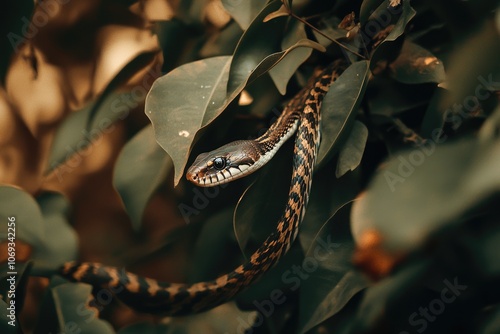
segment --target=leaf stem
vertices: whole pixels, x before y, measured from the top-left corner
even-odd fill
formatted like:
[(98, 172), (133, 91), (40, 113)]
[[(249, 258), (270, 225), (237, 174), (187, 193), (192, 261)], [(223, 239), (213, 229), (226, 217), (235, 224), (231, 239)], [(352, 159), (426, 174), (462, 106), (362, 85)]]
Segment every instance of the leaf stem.
[(367, 59), (366, 57), (351, 49), (345, 45), (333, 39), (318, 29), (308, 22), (302, 18), (296, 15), (290, 10), (289, 15), (298, 20), (312, 29), (321, 35), (334, 43), (338, 45), (342, 48), (365, 60)]

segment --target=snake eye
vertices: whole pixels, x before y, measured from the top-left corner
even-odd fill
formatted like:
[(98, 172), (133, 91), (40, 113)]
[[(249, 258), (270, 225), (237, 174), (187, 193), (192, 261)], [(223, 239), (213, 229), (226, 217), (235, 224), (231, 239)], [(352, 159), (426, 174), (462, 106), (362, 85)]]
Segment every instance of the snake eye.
[(221, 170), (225, 168), (226, 166), (226, 159), (221, 157), (218, 157), (213, 160), (213, 165), (216, 170)]

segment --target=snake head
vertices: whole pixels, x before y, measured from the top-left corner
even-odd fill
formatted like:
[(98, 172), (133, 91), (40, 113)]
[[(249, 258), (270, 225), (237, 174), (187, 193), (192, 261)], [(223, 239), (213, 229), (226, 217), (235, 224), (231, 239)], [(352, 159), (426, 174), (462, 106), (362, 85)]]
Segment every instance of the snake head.
[(200, 154), (195, 160), (193, 164), (188, 170), (186, 174), (186, 178), (193, 183), (199, 186), (208, 187), (226, 183), (250, 174), (257, 167), (256, 163), (259, 159), (259, 153), (256, 144), (251, 140), (240, 140), (225, 145), (215, 150)]

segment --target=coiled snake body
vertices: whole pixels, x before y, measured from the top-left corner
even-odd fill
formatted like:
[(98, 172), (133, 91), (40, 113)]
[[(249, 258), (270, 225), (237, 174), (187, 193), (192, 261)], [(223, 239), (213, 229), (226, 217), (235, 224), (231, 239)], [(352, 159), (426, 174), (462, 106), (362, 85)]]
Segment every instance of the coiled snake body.
[(192, 284), (183, 284), (159, 282), (153, 279), (140, 277), (124, 270), (95, 263), (66, 263), (60, 270), (61, 275), (73, 281), (82, 282), (114, 291), (117, 298), (139, 312), (168, 315), (181, 315), (203, 311), (224, 303), (265, 273), (287, 252), (297, 235), (307, 205), (316, 155), (320, 140), (320, 107), (322, 100), (330, 85), (340, 74), (346, 66), (342, 61), (336, 61), (311, 79), (308, 85), (301, 90), (287, 105), (279, 118), (264, 135), (255, 140), (239, 141), (228, 144), (212, 152), (201, 154), (188, 171), (187, 178), (192, 182), (201, 186), (210, 186), (226, 182), (247, 175), (266, 163), (286, 140), (296, 132), (292, 173), (288, 201), (276, 229), (253, 254), (249, 260), (232, 271), (214, 280)]

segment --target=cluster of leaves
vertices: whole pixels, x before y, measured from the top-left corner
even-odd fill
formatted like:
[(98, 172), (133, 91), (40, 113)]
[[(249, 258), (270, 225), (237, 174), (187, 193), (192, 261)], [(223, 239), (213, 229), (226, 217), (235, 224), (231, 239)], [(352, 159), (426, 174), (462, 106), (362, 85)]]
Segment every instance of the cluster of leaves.
[[(209, 326), (213, 332), (242, 332), (246, 328), (255, 333), (331, 333), (498, 332), (499, 294), (496, 288), (500, 277), (497, 247), (500, 233), (495, 212), (500, 186), (499, 106), (500, 74), (497, 58), (500, 50), (498, 2), (485, 0), (472, 3), (453, 0), (438, 2), (383, 1), (379, 0), (349, 1), (251, 1), (221, 0), (232, 21), (207, 36), (199, 37), (201, 1), (180, 1), (178, 19), (157, 24), (160, 43), (166, 58), (164, 69), (173, 69), (155, 82), (146, 99), (145, 112), (152, 122), (128, 141), (115, 165), (113, 182), (135, 227), (139, 231), (144, 211), (156, 190), (171, 181), (184, 191), (178, 198), (180, 213), (187, 222), (204, 222), (193, 248), (190, 281), (210, 279), (240, 262), (273, 231), (287, 196), (292, 153), (291, 145), (285, 146), (258, 175), (217, 190), (203, 210), (195, 204), (201, 193), (181, 179), (186, 165), (198, 154), (246, 134), (251, 137), (268, 125), (268, 111), (282, 99), (280, 93), (291, 98), (315, 68), (342, 57), (351, 63), (325, 97), (322, 107), (322, 138), (309, 206), (297, 242), (277, 266), (235, 299), (239, 307), (230, 304), (190, 318), (189, 322), (173, 321), (167, 325), (140, 323), (121, 329), (117, 333), (156, 332), (199, 332), (199, 326)], [(77, 237), (64, 216), (70, 205), (59, 194), (47, 193), (34, 198), (14, 187), (1, 187), (0, 218), (4, 222), (11, 211), (19, 212), (18, 220), (31, 224), (18, 226), (18, 238), (34, 248), (33, 266), (27, 264), (16, 278), (20, 313), (27, 276), (51, 273), (60, 264), (76, 258)], [(44, 296), (37, 333), (62, 332), (114, 333), (113, 327), (90, 312), (87, 305), (91, 286), (68, 283), (54, 275)], [(61, 126), (54, 141), (48, 169), (64, 164), (68, 144), (77, 151), (81, 130), (101, 131), (102, 120), (117, 121), (120, 117), (111, 106), (118, 93), (117, 86), (148, 62), (152, 54), (144, 53), (131, 60), (92, 105), (72, 115)], [(193, 39), (188, 52), (171, 53), (180, 36)], [(1, 331), (13, 331), (2, 312)], [(2, 292), (1, 311), (7, 310), (8, 296)], [(244, 103), (243, 94), (252, 97), (253, 103)]]

